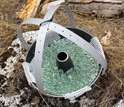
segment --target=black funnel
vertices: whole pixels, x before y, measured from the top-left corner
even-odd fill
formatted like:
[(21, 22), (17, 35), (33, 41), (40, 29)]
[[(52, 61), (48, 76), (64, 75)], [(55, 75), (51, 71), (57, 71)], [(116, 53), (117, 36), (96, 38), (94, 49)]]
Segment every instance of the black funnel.
[(72, 61), (69, 55), (65, 52), (61, 52), (57, 54), (56, 63), (58, 67), (58, 69), (62, 69), (64, 73), (68, 71), (69, 69), (74, 68), (73, 62)]

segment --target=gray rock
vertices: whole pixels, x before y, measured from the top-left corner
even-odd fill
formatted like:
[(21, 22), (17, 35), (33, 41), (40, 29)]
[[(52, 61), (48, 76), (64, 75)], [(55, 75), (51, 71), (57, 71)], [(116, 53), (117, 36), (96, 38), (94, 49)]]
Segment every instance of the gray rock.
[(112, 107), (124, 107), (124, 100), (120, 100), (115, 106)]

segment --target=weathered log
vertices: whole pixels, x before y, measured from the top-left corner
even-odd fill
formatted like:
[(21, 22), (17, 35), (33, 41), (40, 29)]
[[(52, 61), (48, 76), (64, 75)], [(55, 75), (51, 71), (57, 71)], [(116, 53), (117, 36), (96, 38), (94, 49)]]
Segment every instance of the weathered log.
[(123, 3), (123, 0), (68, 0), (68, 2), (75, 3), (89, 3), (93, 2), (102, 3), (100, 2), (105, 3), (114, 3), (118, 4), (119, 3)]
[(69, 5), (72, 11), (77, 13), (80, 14), (89, 14), (89, 15), (93, 14), (97, 16), (108, 17), (112, 17), (118, 15), (120, 15), (124, 13), (124, 0), (75, 0), (77, 1), (73, 0), (69, 0)]

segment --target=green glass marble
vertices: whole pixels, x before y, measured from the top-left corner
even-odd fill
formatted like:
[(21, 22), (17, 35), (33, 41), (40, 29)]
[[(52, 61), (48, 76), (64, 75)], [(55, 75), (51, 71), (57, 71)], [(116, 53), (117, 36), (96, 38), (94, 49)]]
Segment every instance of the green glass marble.
[[(90, 84), (96, 77), (98, 73), (99, 67), (99, 66), (94, 58), (89, 55), (86, 50), (84, 50), (76, 45), (76, 44), (66, 39), (61, 39), (59, 40), (54, 40), (50, 45), (50, 46), (45, 48), (44, 50), (43, 59), (42, 70), (43, 74), (42, 79), (44, 91), (45, 91), (50, 94), (56, 95), (57, 96), (61, 96), (67, 93), (70, 93), (78, 90)], [(58, 70), (58, 68), (56, 65), (56, 57), (57, 53), (61, 52), (62, 51), (67, 52), (71, 58), (73, 62), (74, 66), (74, 69), (70, 69), (67, 73), (63, 73), (63, 71), (62, 70)]]

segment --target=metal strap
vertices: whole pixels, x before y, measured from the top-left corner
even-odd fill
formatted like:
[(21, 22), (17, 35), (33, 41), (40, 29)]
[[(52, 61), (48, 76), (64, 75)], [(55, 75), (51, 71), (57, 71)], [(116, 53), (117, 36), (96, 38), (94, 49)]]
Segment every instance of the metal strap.
[(29, 65), (30, 67), (29, 63), (26, 62), (22, 62), (24, 63), (22, 64), (24, 69), (25, 74), (27, 78), (29, 85), (33, 84), (31, 83), (36, 83), (35, 79), (30, 70), (30, 69)]
[(40, 26), (41, 23), (45, 21), (45, 20), (38, 18), (30, 18), (28, 19), (23, 21), (21, 25), (29, 24), (36, 25)]
[(19, 39), (21, 43), (23, 49), (26, 49), (28, 51), (29, 50), (29, 46), (25, 40), (24, 40), (22, 32), (21, 26), (18, 26), (17, 31), (17, 36)]
[(60, 0), (56, 1), (49, 3), (43, 6), (45, 7), (42, 8), (48, 7), (47, 10), (46, 14), (44, 18), (44, 20), (51, 20), (53, 18), (54, 14), (56, 11), (61, 5), (61, 4), (65, 2), (64, 7), (65, 13), (63, 14), (67, 15), (67, 16), (69, 20), (68, 26), (74, 27), (75, 25), (74, 16), (73, 18), (72, 12), (70, 8), (67, 3), (69, 3), (65, 0)]
[(77, 101), (75, 99), (80, 96), (86, 92), (91, 90), (92, 88), (89, 86), (85, 86), (85, 87), (77, 91), (70, 93), (68, 93), (62, 96), (66, 99), (69, 99), (71, 103), (75, 103)]
[(49, 27), (49, 23), (46, 24), (45, 22), (45, 24), (41, 26), (39, 32), (38, 30), (38, 35), (36, 39), (36, 43), (35, 54), (33, 59), (31, 63), (31, 65), (34, 67), (31, 68), (34, 72), (35, 70), (34, 74), (38, 88), (41, 90), (44, 88), (42, 88), (43, 86), (41, 79), (42, 81), (42, 74), (43, 76), (42, 71), (43, 73), (42, 69), (43, 71), (42, 66), (43, 54), (45, 41), (46, 35)]
[(44, 17), (45, 20), (51, 20), (52, 19), (54, 14), (56, 11), (60, 6), (60, 4), (64, 3), (66, 1), (64, 0), (56, 0), (58, 1), (51, 2), (47, 4), (46, 5), (43, 7), (46, 7), (46, 6), (47, 5), (47, 12), (46, 13)]
[(104, 52), (101, 44), (100, 43), (99, 39), (96, 37), (94, 37), (92, 38), (90, 43), (101, 53), (104, 58), (105, 58)]

